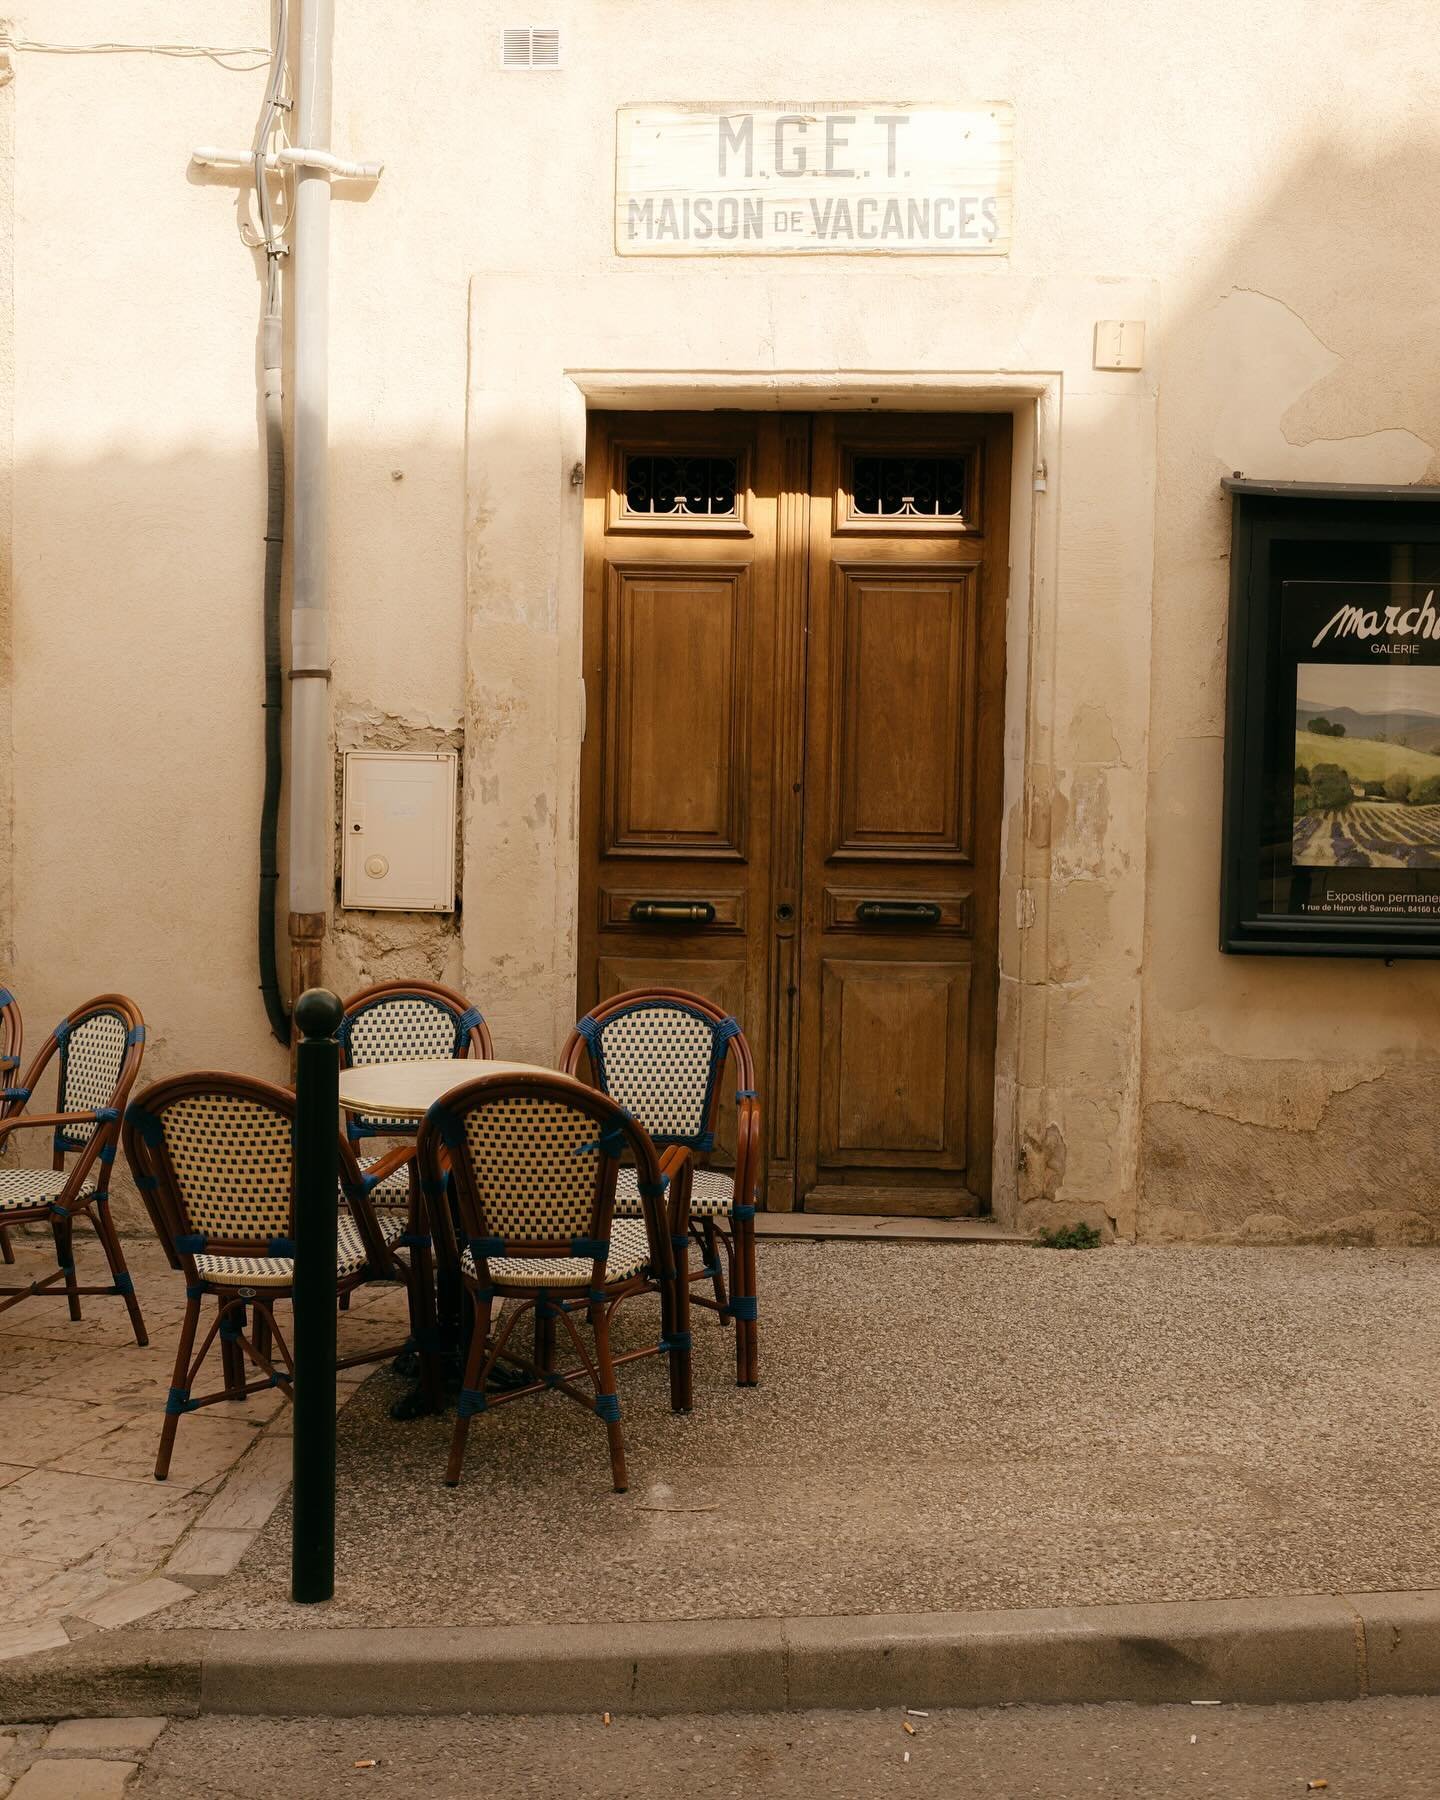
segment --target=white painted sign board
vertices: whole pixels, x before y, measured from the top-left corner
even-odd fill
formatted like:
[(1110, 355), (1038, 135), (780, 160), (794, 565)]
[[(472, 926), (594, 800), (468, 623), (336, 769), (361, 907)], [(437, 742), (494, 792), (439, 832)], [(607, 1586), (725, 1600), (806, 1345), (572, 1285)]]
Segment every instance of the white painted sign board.
[(615, 230), (617, 253), (630, 256), (820, 254), (1005, 254), (1010, 248), (1013, 110), (1007, 103), (973, 103), (967, 106), (807, 102), (770, 104), (626, 106), (617, 114)]

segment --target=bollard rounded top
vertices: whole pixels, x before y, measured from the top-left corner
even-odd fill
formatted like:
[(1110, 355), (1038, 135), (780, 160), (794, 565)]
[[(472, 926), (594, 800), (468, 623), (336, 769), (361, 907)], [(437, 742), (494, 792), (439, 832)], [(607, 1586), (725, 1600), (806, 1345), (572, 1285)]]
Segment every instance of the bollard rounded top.
[(339, 997), (332, 991), (321, 987), (314, 987), (301, 994), (294, 1007), (294, 1019), (300, 1034), (307, 1039), (324, 1039), (332, 1037), (340, 1025), (343, 1015), (343, 1006)]

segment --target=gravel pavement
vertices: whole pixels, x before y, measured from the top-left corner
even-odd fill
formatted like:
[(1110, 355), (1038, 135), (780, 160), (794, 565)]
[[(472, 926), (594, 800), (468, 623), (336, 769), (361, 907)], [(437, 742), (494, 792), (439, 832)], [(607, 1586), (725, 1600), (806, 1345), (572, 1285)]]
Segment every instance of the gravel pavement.
[(912, 1719), (913, 1737), (904, 1732), (901, 1712), (677, 1716), (660, 1719), (616, 1717), (608, 1727), (601, 1718), (284, 1721), (214, 1717), (173, 1723), (147, 1755), (126, 1800), (192, 1800), (284, 1793), (300, 1800), (414, 1800), (415, 1796), (505, 1795), (508, 1800), (676, 1800), (730, 1800), (866, 1800), (869, 1795), (929, 1800), (1124, 1800), (1151, 1794), (1167, 1800), (1310, 1800), (1433, 1800), (1437, 1790), (1440, 1700), (1414, 1699), (1276, 1707), (1066, 1707), (940, 1712)]
[[(762, 1246), (762, 1387), (737, 1391), (728, 1337), (708, 1314), (697, 1318), (696, 1413), (672, 1417), (659, 1363), (642, 1361), (620, 1371), (632, 1491), (612, 1494), (600, 1424), (556, 1395), (523, 1401), (474, 1420), (463, 1486), (442, 1486), (450, 1419), (392, 1423), (386, 1410), (402, 1385), (386, 1373), (370, 1380), (340, 1417), (337, 1599), (322, 1609), (288, 1604), (289, 1503), (277, 1512), (233, 1575), (146, 1625), (477, 1624), (931, 1611), (1440, 1586), (1439, 1253), (1427, 1250), (1112, 1248), (1091, 1252), (834, 1242)], [(632, 1339), (654, 1329), (647, 1309), (629, 1308)]]

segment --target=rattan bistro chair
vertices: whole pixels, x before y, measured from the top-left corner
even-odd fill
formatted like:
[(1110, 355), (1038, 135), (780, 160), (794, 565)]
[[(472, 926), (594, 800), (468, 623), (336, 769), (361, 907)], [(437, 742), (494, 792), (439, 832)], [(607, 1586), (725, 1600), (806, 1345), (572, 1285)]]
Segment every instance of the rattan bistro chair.
[[(685, 1145), (700, 1159), (713, 1151), (725, 1064), (733, 1065), (737, 1110), (736, 1160), (733, 1173), (696, 1165), (690, 1201), (690, 1231), (703, 1249), (703, 1265), (690, 1276), (687, 1247), (676, 1247), (684, 1278), (711, 1281), (714, 1300), (695, 1294), (695, 1303), (712, 1307), (735, 1324), (737, 1385), (756, 1385), (759, 1375), (755, 1195), (760, 1173), (760, 1116), (752, 1054), (739, 1024), (706, 998), (678, 989), (655, 988), (628, 991), (599, 1005), (576, 1024), (561, 1053), (561, 1068), (577, 1075), (587, 1058), (595, 1084), (639, 1120), (657, 1145)], [(616, 1216), (633, 1217), (638, 1209), (634, 1170), (622, 1169), (617, 1187)], [(718, 1262), (723, 1251), (728, 1269), (729, 1295)]]
[[(157, 1481), (167, 1477), (179, 1418), (185, 1412), (278, 1385), (288, 1398), (294, 1363), (275, 1316), (276, 1302), (291, 1300), (294, 1267), (293, 1092), (250, 1077), (202, 1071), (150, 1085), (126, 1110), (123, 1132), (125, 1156), (172, 1262), (186, 1277), (186, 1302), (155, 1470)], [(337, 1297), (375, 1279), (410, 1283), (409, 1264), (395, 1249), (404, 1220), (382, 1220), (373, 1210), (353, 1152), (340, 1138), (341, 1181), (348, 1207), (340, 1211), (336, 1263)], [(192, 1396), (193, 1385), (217, 1336), (221, 1346), (223, 1387), (210, 1395)], [(209, 1295), (217, 1299), (217, 1314), (196, 1351), (202, 1303)], [(343, 1368), (394, 1356), (398, 1344), (340, 1361)], [(412, 1153), (405, 1147), (393, 1153), (401, 1161)], [(246, 1363), (259, 1373), (247, 1379)]]
[[(65, 1292), (72, 1321), (81, 1319), (81, 1296), (122, 1296), (138, 1346), (149, 1341), (110, 1209), (109, 1180), (120, 1131), (120, 1117), (144, 1055), (145, 1027), (139, 1008), (125, 996), (109, 994), (94, 998), (64, 1018), (49, 1035), (19, 1084), (5, 1089), (8, 1110), (0, 1120), (0, 1144), (20, 1130), (52, 1129), (52, 1169), (0, 1168), (0, 1216), (8, 1226), (46, 1221), (53, 1232), (57, 1272), (21, 1286), (0, 1286), (0, 1313), (34, 1295)], [(79, 1286), (74, 1266), (73, 1223), (82, 1216), (93, 1225), (108, 1262), (112, 1282), (105, 1286)], [(31, 1114), (24, 1109), (50, 1062), (58, 1056), (57, 1111)], [(67, 1172), (66, 1157), (78, 1158)]]
[[(18, 1003), (7, 988), (0, 987), (0, 1120), (23, 1107), (26, 1094), (17, 1084), (23, 1045), (23, 1021)], [(15, 1257), (8, 1231), (0, 1222), (0, 1254), (6, 1264), (14, 1264)]]
[[(614, 1488), (622, 1493), (628, 1485), (615, 1364), (662, 1351), (670, 1353), (672, 1405), (682, 1411), (689, 1386), (689, 1343), (675, 1327), (676, 1286), (668, 1187), (685, 1203), (690, 1153), (672, 1148), (662, 1163), (645, 1131), (605, 1096), (563, 1076), (495, 1074), (454, 1089), (429, 1109), (418, 1136), (418, 1162), (427, 1193), (437, 1200), (448, 1177), (453, 1183), (463, 1236), (460, 1271), (474, 1304), (474, 1318), (445, 1480), (452, 1487), (460, 1480), (471, 1418), (477, 1413), (552, 1387), (606, 1422)], [(654, 1286), (661, 1292), (663, 1334), (659, 1343), (615, 1358), (610, 1347), (610, 1322), (620, 1303)], [(616, 1174), (625, 1154), (636, 1168), (640, 1216), (626, 1221), (613, 1218)], [(530, 1377), (522, 1385), (487, 1394), (487, 1379), (501, 1360)], [(534, 1314), (534, 1360), (510, 1350), (525, 1314)], [(561, 1333), (579, 1366), (560, 1367), (556, 1347)], [(505, 1300), (516, 1301), (492, 1338), (492, 1311)], [(586, 1349), (575, 1321), (582, 1315), (592, 1332), (593, 1356)]]
[[(418, 980), (393, 980), (361, 989), (344, 1000), (342, 1021), (338, 1031), (342, 1068), (358, 1068), (382, 1062), (413, 1061), (434, 1058), (489, 1058), (494, 1055), (491, 1037), (483, 1015), (464, 996), (442, 985)], [(349, 1114), (345, 1124), (352, 1146), (372, 1137), (396, 1138), (407, 1135), (407, 1127), (393, 1119)], [(373, 1202), (381, 1208), (407, 1206), (410, 1196), (409, 1169), (402, 1164), (372, 1188)], [(374, 1172), (376, 1158), (361, 1158), (361, 1169), (368, 1175)]]

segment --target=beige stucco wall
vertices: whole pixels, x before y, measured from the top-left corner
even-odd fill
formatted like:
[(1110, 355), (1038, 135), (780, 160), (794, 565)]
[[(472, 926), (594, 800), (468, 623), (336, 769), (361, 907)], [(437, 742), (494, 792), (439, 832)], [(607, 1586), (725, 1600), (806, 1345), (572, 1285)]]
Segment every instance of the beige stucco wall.
[[(409, 968), (463, 981), (514, 1054), (550, 1056), (573, 1008), (580, 509), (569, 482), (589, 404), (687, 404), (996, 406), (1017, 415), (996, 1207), (1022, 1220), (1092, 1219), (1125, 1233), (1202, 1235), (1281, 1214), (1300, 1231), (1375, 1208), (1430, 1213), (1423, 1122), (1437, 975), (1428, 968), (1222, 959), (1215, 947), (1227, 521), (1220, 474), (1423, 480), (1439, 440), (1433, 289), (1435, 135), (1420, 44), (1440, 25), (1436, 0), (1167, 4), (922, 6), (897, 15), (866, 0), (743, 0), (704, 15), (651, 0), (557, 0), (567, 66), (558, 74), (501, 74), (497, 31), (531, 15), (458, 0), (344, 0), (335, 47), (335, 149), (387, 164), (374, 191), (337, 189), (332, 214), (332, 683), (337, 745), (464, 743), (465, 911), (455, 923), (339, 914), (326, 957), (336, 985)], [(189, 58), (18, 52), (0, 107), (14, 106), (14, 715), (0, 750), (0, 850), (9, 743), (15, 768), (11, 975), (35, 1034), (84, 993), (117, 985), (137, 996), (153, 1026), (148, 1074), (204, 1062), (279, 1073), (254, 976), (263, 486), (255, 396), (256, 270), (236, 234), (238, 182), (187, 171), (194, 144), (248, 142), (264, 77)], [(629, 101), (780, 99), (795, 93), (841, 99), (1006, 99), (1016, 106), (1015, 244), (1008, 259), (620, 260), (610, 241), (614, 110)], [(130, 0), (34, 0), (16, 8), (15, 34), (37, 40), (260, 44), (269, 26), (265, 0)], [(1136, 375), (1095, 371), (1090, 346), (1099, 318), (1145, 319), (1147, 363)], [(0, 329), (0, 462), (5, 461), (8, 362)]]

